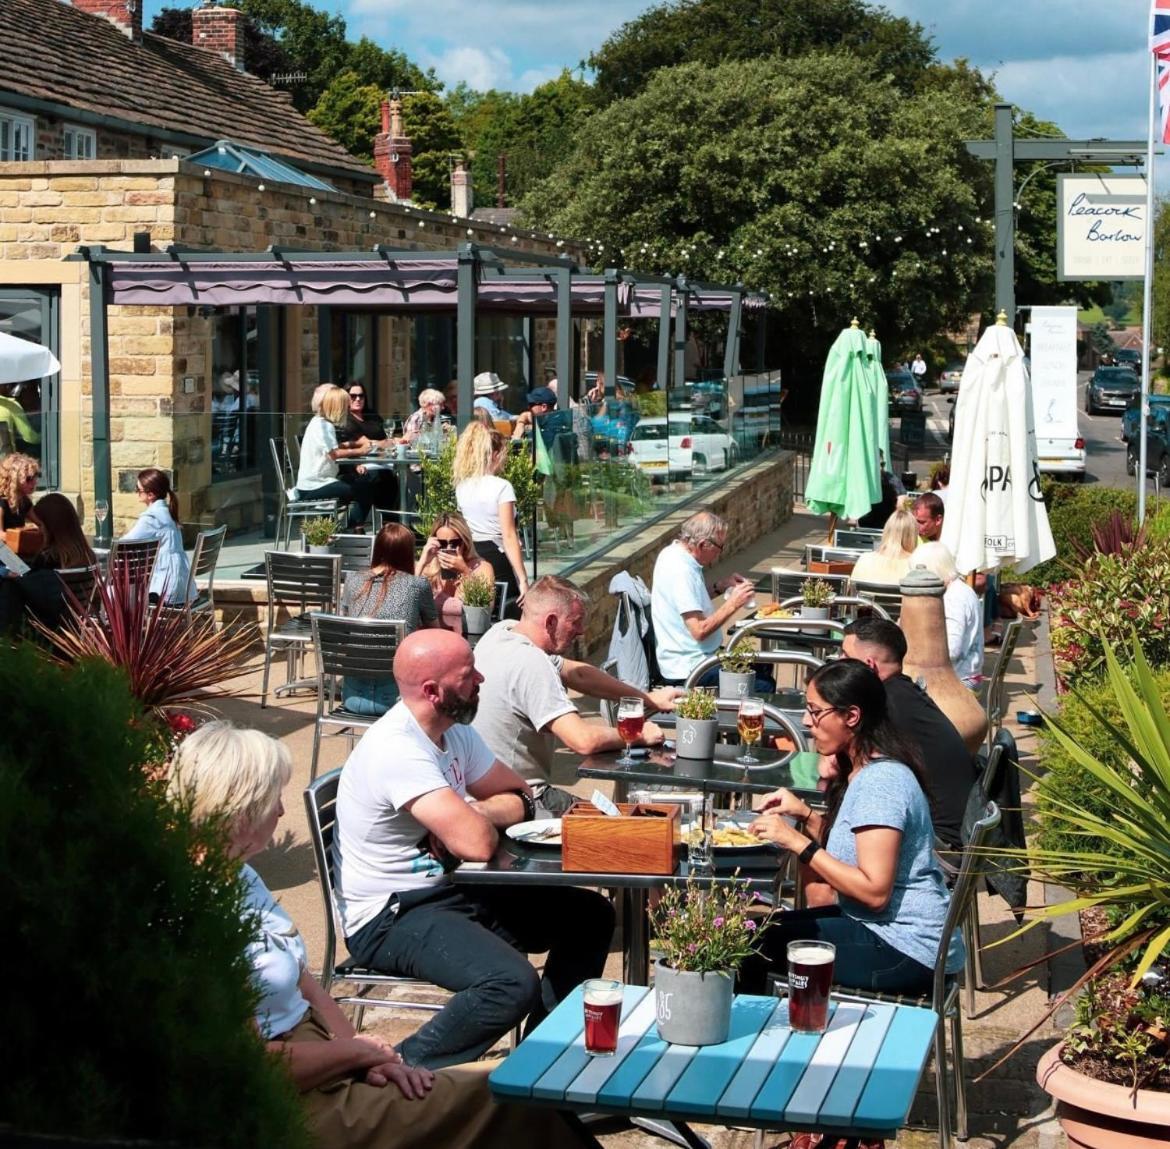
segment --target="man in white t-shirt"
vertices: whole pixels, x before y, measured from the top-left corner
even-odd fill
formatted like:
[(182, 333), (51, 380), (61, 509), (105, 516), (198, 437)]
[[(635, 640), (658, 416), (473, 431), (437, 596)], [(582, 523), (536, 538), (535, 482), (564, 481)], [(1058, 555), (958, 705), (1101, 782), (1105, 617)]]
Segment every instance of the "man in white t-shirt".
[[(651, 608), (660, 674), (665, 683), (681, 685), (702, 661), (720, 648), (723, 627), (753, 598), (755, 587), (751, 580), (737, 572), (707, 587), (704, 570), (720, 558), (727, 539), (727, 522), (713, 512), (699, 511), (682, 524), (678, 538), (660, 552), (656, 561), (652, 579)], [(716, 608), (710, 593), (721, 594), (730, 589), (728, 597)], [(717, 669), (710, 676), (716, 681)]]
[[(422, 630), (405, 638), (393, 661), (402, 700), (368, 730), (345, 764), (338, 789), (335, 853), (339, 905), (349, 952), (363, 966), (433, 982), (454, 992), (447, 1005), (398, 1047), (407, 1063), (434, 1068), (475, 1060), (527, 1015), (530, 1028), (584, 979), (602, 973), (613, 929), (613, 907), (596, 892), (566, 887), (454, 886), (448, 874), (463, 861), (486, 861), (495, 854), (500, 830), (535, 814), (530, 788), (510, 767), (499, 761), (468, 723), (475, 717), (481, 679), (466, 641), (448, 630)], [(524, 955), (547, 951), (542, 979)]]
[[(616, 701), (625, 696), (642, 697), (646, 715), (673, 708), (674, 699), (682, 692), (671, 686), (646, 693), (589, 664), (563, 657), (584, 629), (586, 600), (584, 594), (569, 581), (555, 576), (544, 576), (529, 588), (519, 622), (503, 621), (488, 630), (475, 649), (475, 666), (483, 678), (479, 708), (473, 726), (500, 760), (508, 763), (533, 787), (538, 806), (558, 816), (571, 801), (571, 796), (549, 785), (553, 755), (559, 743), (581, 756), (619, 749), (625, 745), (615, 728), (583, 717), (567, 694), (568, 689), (596, 698)], [(663, 741), (664, 731), (652, 722), (646, 722), (637, 745), (657, 745)]]

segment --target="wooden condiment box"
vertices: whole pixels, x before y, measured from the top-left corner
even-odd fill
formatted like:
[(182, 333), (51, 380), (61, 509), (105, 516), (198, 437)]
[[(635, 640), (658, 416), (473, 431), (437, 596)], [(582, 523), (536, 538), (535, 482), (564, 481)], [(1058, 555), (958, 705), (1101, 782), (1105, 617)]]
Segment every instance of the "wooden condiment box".
[(4, 531), (4, 539), (8, 547), (21, 558), (27, 559), (36, 555), (43, 549), (44, 537), (39, 526), (31, 523), (26, 523), (24, 527), (14, 528), (9, 528)]
[(676, 804), (662, 803), (618, 804), (621, 817), (607, 816), (589, 802), (577, 802), (562, 815), (562, 869), (566, 872), (649, 874), (672, 874), (676, 867), (676, 851), (681, 843), (682, 807)]
[(811, 574), (851, 575), (855, 565), (854, 561), (834, 560), (829, 561), (819, 560), (813, 560), (808, 563), (807, 570)]

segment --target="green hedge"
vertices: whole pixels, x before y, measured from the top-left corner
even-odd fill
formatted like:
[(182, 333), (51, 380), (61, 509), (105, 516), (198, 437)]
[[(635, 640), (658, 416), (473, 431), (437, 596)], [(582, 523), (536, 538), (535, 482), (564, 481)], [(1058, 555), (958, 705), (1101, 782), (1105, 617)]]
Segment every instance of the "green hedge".
[(1136, 491), (1091, 485), (1087, 486), (1043, 480), (1042, 487), (1057, 553), (1055, 558), (1038, 565), (1017, 579), (1038, 586), (1045, 586), (1070, 577), (1079, 564), (1071, 543), (1091, 544), (1091, 530), (1093, 525), (1109, 517), (1112, 511), (1117, 510), (1130, 517), (1136, 516)]

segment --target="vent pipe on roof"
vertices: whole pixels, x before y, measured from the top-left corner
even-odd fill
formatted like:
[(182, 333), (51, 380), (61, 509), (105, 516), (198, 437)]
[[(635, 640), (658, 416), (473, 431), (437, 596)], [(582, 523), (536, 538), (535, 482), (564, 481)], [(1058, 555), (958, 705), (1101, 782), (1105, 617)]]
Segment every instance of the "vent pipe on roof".
[(142, 42), (142, 0), (72, 0), (73, 6), (82, 12), (107, 19), (128, 37), (138, 44)]

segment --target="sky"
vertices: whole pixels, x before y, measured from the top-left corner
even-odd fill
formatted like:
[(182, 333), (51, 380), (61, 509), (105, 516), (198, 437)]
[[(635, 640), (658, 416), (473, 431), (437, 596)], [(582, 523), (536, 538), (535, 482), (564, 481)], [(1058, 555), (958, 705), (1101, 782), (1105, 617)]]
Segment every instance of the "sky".
[[(1149, 0), (885, 0), (883, 8), (920, 23), (932, 38), (942, 61), (962, 56), (994, 78), (1003, 98), (1055, 123), (1071, 138), (1146, 139)], [(399, 49), (424, 67), (432, 67), (448, 88), (463, 80), (474, 89), (496, 88), (525, 92), (568, 68), (574, 69), (618, 27), (653, 5), (636, 0), (311, 0), (314, 6), (344, 16), (350, 40), (365, 35), (385, 47)], [(144, 15), (148, 24), (165, 0), (146, 0)]]

